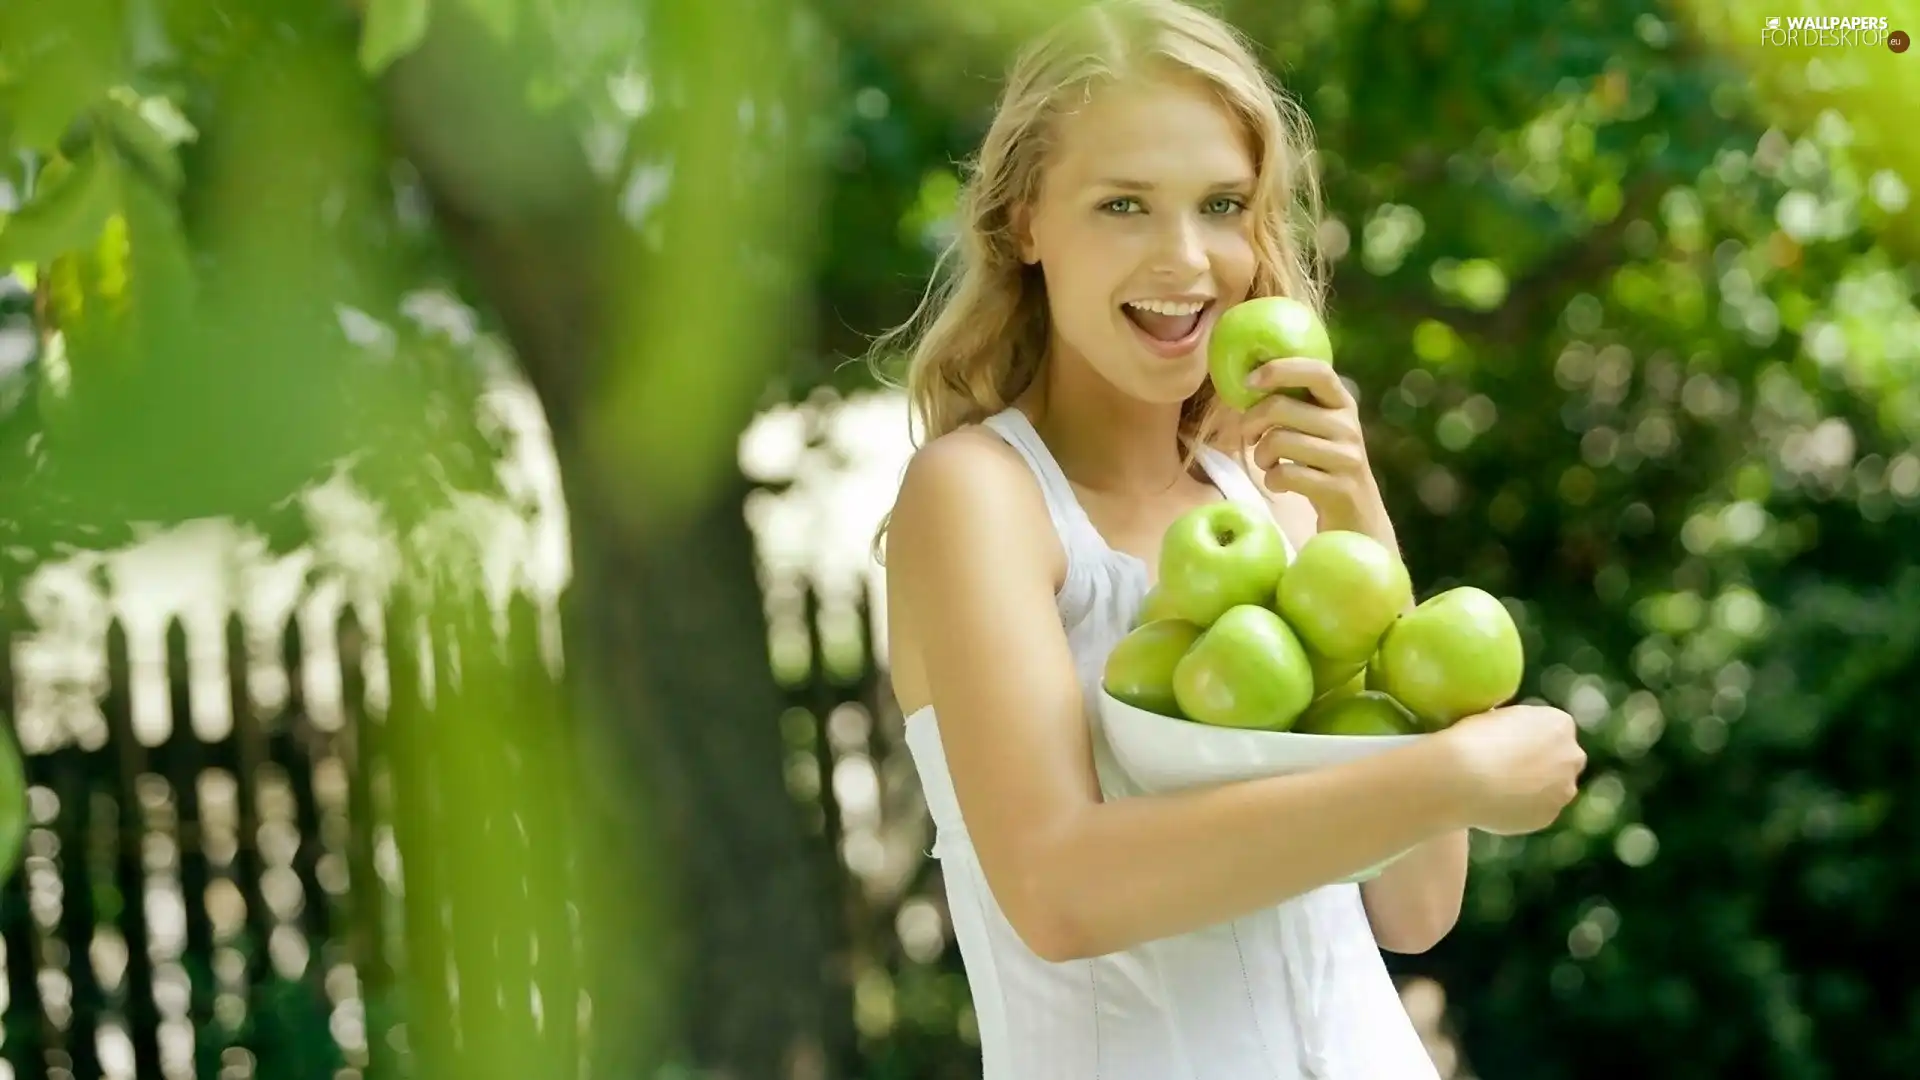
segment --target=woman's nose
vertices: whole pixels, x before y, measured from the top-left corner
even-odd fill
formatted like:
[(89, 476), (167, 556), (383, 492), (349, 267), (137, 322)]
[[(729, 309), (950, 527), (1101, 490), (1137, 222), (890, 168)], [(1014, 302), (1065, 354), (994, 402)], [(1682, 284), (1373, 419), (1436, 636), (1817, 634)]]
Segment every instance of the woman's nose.
[(1176, 215), (1168, 218), (1156, 254), (1155, 270), (1171, 273), (1191, 273), (1206, 268), (1208, 262), (1203, 233), (1199, 222), (1188, 215)]

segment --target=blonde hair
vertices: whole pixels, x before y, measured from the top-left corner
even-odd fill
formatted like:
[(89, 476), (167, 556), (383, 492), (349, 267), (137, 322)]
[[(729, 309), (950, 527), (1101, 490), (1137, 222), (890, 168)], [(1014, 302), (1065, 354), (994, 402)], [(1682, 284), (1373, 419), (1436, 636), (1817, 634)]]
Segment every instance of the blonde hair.
[[(1032, 384), (1045, 359), (1050, 330), (1046, 294), (1038, 268), (1023, 264), (1015, 231), (1016, 212), (1037, 197), (1053, 119), (1096, 86), (1137, 76), (1183, 76), (1200, 79), (1247, 130), (1258, 175), (1249, 208), (1256, 265), (1250, 296), (1285, 295), (1321, 311), (1324, 295), (1323, 271), (1315, 239), (1320, 220), (1321, 196), (1310, 156), (1310, 122), (1268, 74), (1245, 37), (1217, 16), (1178, 0), (1092, 0), (1031, 43), (1017, 57), (977, 155), (967, 166), (956, 214), (956, 237), (939, 259), (933, 281), (909, 321), (877, 338), (870, 361), (883, 382), (903, 386), (886, 371), (886, 357), (904, 358), (911, 425), (916, 420), (927, 441), (985, 419), (1011, 405)], [(1182, 407), (1181, 436), (1191, 454), (1198, 443), (1212, 443), (1224, 408), (1205, 383)], [(874, 544), (879, 555), (887, 524), (884, 518)]]

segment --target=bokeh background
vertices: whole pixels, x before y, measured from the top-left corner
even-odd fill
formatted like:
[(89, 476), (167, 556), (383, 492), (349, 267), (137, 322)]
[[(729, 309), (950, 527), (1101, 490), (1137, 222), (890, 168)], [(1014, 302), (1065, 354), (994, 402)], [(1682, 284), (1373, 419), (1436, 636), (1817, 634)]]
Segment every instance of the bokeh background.
[[(0, 1066), (10, 1077), (949, 1080), (979, 1075), (976, 1031), (886, 673), (869, 541), (911, 451), (902, 399), (862, 361), (869, 338), (907, 316), (949, 231), (960, 165), (984, 128), (1010, 48), (1075, 0), (64, 0), (0, 0), (0, 631), (0, 698), (27, 779), (0, 775), (14, 857), (0, 902)], [(1316, 123), (1339, 364), (1361, 396), (1375, 462), (1422, 594), (1469, 581), (1511, 600), (1531, 651), (1525, 692), (1575, 714), (1594, 761), (1583, 794), (1554, 828), (1526, 839), (1478, 838), (1461, 926), (1429, 955), (1389, 958), (1443, 1075), (1501, 1080), (1907, 1077), (1920, 1059), (1920, 996), (1902, 958), (1920, 873), (1920, 579), (1918, 57), (1866, 34), (1770, 36), (1768, 19), (1875, 17), (1920, 32), (1914, 4), (1385, 1), (1221, 5)]]

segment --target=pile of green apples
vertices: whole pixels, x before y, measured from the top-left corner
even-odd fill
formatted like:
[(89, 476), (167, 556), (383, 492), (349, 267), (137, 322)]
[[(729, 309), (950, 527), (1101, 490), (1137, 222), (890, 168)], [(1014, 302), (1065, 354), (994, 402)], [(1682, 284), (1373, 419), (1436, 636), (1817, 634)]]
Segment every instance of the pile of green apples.
[(1409, 574), (1396, 554), (1365, 534), (1335, 530), (1316, 534), (1289, 561), (1287, 545), (1272, 518), (1229, 501), (1190, 510), (1172, 525), (1163, 541), (1158, 582), (1146, 595), (1133, 629), (1110, 652), (1103, 671), (1104, 690), (1122, 703), (1157, 714), (1213, 726), (1326, 735), (1408, 735), (1430, 732), (1513, 699), (1523, 678), (1524, 652), (1515, 622), (1499, 599), (1471, 585), (1449, 589), (1415, 605)]
[[(1518, 693), (1526, 659), (1518, 628), (1499, 599), (1472, 585), (1450, 588), (1415, 605), (1409, 573), (1396, 553), (1367, 535), (1348, 531), (1318, 532), (1294, 556), (1270, 514), (1226, 500), (1196, 508), (1176, 519), (1163, 538), (1156, 583), (1146, 595), (1132, 629), (1110, 653), (1102, 673), (1105, 692), (1120, 702), (1156, 714), (1217, 727), (1346, 736), (1413, 735), (1441, 730), (1460, 719), (1503, 705)], [(1261, 356), (1317, 356), (1332, 362), (1324, 330), (1308, 308), (1277, 297), (1237, 304), (1215, 325), (1209, 351), (1212, 380), (1230, 402), (1244, 409), (1253, 399), (1243, 380)]]

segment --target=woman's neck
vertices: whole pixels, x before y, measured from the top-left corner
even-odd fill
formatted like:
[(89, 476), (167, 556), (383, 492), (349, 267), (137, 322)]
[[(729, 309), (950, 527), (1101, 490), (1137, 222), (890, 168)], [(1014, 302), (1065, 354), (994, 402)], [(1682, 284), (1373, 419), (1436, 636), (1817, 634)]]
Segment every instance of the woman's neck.
[(1153, 495), (1168, 492), (1189, 474), (1179, 439), (1181, 405), (1151, 405), (1126, 396), (1085, 364), (1057, 363), (1049, 358), (1028, 390), (1015, 402), (1028, 416), (1065, 473), (1078, 486), (1093, 491), (1123, 495)]

